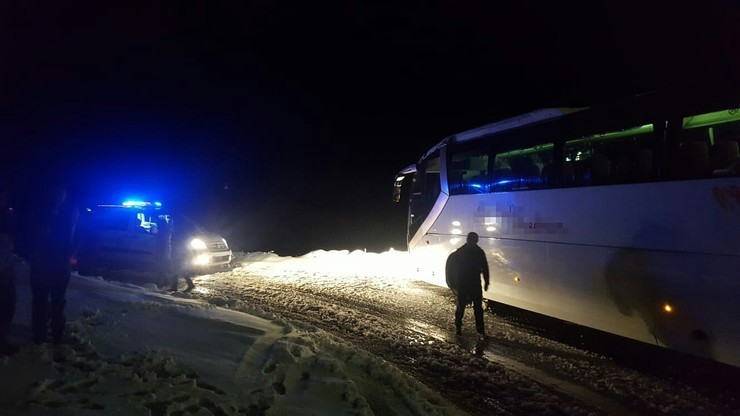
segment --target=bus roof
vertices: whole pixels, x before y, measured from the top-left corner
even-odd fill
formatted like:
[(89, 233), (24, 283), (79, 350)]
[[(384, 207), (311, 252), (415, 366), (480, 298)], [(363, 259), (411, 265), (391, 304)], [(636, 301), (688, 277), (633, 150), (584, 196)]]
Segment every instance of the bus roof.
[(585, 109), (586, 108), (548, 108), (546, 109), (541, 109), (502, 120), (479, 127), (460, 133), (453, 135), (457, 142), (462, 142), (474, 139), (481, 136), (488, 135), (539, 122), (557, 118)]
[(536, 110), (498, 121), (449, 136), (430, 149), (422, 158), (423, 160), (439, 148), (443, 144), (453, 139), (457, 142), (462, 142), (504, 131), (535, 123), (558, 118), (573, 113), (587, 109), (588, 107), (573, 108), (567, 107), (562, 108), (548, 108)]

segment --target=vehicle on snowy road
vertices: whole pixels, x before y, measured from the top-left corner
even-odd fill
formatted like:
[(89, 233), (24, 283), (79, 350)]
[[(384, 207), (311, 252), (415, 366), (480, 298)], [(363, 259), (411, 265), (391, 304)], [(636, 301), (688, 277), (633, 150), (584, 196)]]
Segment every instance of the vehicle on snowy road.
[(493, 304), (501, 304), (647, 343), (740, 367), (740, 334), (737, 330), (740, 258), (740, 99), (736, 85), (707, 85), (695, 83), (587, 108), (549, 108), (535, 111), (448, 136), (427, 151), (418, 161), (399, 172), (394, 181), (394, 200), (408, 203), (407, 239), (410, 262), (420, 278), (445, 287), (444, 261), (470, 231), (478, 232), (491, 269), (491, 282), (483, 297)]
[(85, 209), (80, 226), (81, 243), (76, 258), (76, 268), (80, 274), (95, 274), (105, 270), (128, 270), (140, 272), (158, 271), (163, 261), (159, 235), (165, 227), (172, 227), (171, 249), (173, 262), (181, 267), (181, 271), (191, 274), (201, 274), (229, 268), (232, 257), (232, 252), (224, 238), (218, 234), (208, 231), (187, 216), (171, 214), (158, 203), (135, 201), (128, 201), (118, 205), (100, 205)]

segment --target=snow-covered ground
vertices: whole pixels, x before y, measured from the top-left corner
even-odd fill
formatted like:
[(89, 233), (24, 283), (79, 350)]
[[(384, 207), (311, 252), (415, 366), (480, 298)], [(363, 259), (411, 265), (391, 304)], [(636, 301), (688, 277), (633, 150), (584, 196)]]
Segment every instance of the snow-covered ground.
[(18, 307), (11, 340), (22, 345), (19, 354), (0, 358), (0, 415), (73, 415), (96, 414), (116, 415), (181, 414), (357, 415), (386, 414), (411, 415), (457, 415), (463, 413), (440, 396), (382, 359), (347, 344), (325, 332), (301, 330), (275, 316), (248, 305), (238, 306), (253, 313), (230, 310), (184, 294), (169, 295), (152, 285), (139, 286), (74, 275), (68, 293), (68, 339), (62, 345), (30, 344), (30, 300), (27, 276), (22, 273), (18, 278)]
[[(60, 346), (23, 344), (19, 354), (0, 360), (0, 414), (128, 414), (407, 415), (509, 414), (545, 415), (572, 414), (739, 415), (738, 406), (729, 407), (681, 383), (625, 368), (604, 357), (562, 344), (487, 312), (486, 329), (491, 338), (480, 343), (475, 339), (471, 314), (466, 314), (463, 338), (454, 337), (451, 330), (454, 305), (448, 289), (411, 279), (405, 252), (318, 251), (298, 257), (285, 257), (270, 253), (239, 253), (234, 270), (196, 277), (194, 292), (169, 294), (146, 282), (153, 276), (125, 274), (96, 278), (73, 276), (68, 298), (69, 340)], [(25, 343), (30, 336), (27, 277), (19, 276), (19, 309), (14, 328), (15, 341)]]

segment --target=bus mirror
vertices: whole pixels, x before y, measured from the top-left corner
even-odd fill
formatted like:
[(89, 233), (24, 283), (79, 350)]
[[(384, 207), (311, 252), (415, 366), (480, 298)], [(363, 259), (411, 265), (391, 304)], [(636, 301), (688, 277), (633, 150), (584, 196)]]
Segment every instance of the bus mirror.
[[(410, 186), (411, 180), (416, 172), (416, 165), (410, 165), (398, 173), (395, 178), (393, 186), (393, 202), (399, 203), (403, 197), (404, 191), (403, 187), (404, 185), (404, 181), (406, 181), (406, 187)], [(408, 195), (408, 191), (407, 189), (406, 195)]]
[(395, 203), (399, 203), (401, 199), (402, 189), (404, 177), (404, 175), (398, 175), (395, 179), (393, 187), (393, 202)]
[(399, 203), (401, 194), (400, 188), (394, 186), (393, 195), (393, 202), (395, 203)]

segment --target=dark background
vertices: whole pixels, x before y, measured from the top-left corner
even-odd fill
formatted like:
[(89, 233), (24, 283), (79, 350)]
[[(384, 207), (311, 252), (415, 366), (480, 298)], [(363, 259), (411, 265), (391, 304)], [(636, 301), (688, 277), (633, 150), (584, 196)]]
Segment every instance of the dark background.
[(0, 5), (0, 134), (3, 166), (19, 190), (33, 189), (44, 177), (64, 177), (80, 203), (117, 202), (128, 196), (157, 199), (192, 214), (209, 227), (224, 234), (237, 251), (272, 250), (284, 255), (299, 255), (314, 249), (404, 249), (405, 208), (390, 201), (394, 175), (447, 135), (538, 108), (590, 104), (698, 78), (733, 77), (738, 68), (738, 5), (730, 0), (655, 4), (648, 2), (467, 2), (447, 1), (379, 2), (360, 0), (342, 2), (260, 1), (154, 2), (68, 2), (8, 1)]

